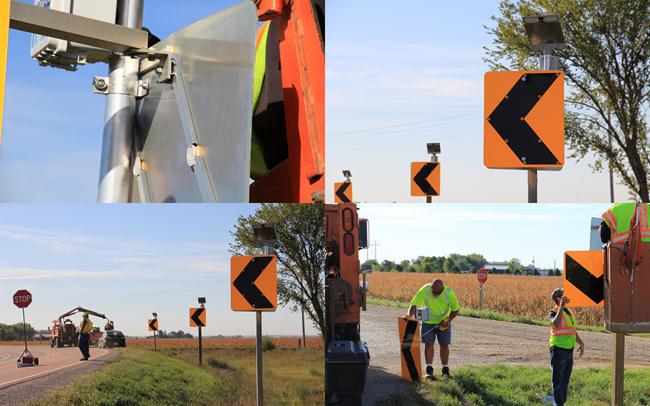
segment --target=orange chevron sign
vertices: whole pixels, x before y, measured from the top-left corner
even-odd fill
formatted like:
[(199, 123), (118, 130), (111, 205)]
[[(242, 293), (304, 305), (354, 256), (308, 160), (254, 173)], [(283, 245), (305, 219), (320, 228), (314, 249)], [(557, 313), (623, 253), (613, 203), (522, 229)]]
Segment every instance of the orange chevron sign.
[(334, 188), (335, 192), (334, 196), (335, 198), (335, 203), (348, 203), (352, 202), (352, 182), (340, 182), (334, 184)]
[(562, 169), (564, 162), (564, 74), (560, 71), (511, 71), (507, 72), (489, 72), (484, 75), (484, 164), (487, 168), (498, 169)]
[(398, 317), (398, 327), (400, 343), (401, 365), (402, 377), (407, 380), (415, 382), (420, 382), (422, 377), (421, 366), (420, 343), (419, 325), (417, 320), (404, 317)]
[(592, 250), (590, 251), (569, 251), (565, 252), (564, 263), (564, 293), (570, 300), (570, 306), (575, 307), (604, 307), (604, 250)]
[(411, 162), (411, 196), (440, 196), (440, 180), (441, 176), (440, 169), (440, 163), (426, 162)]

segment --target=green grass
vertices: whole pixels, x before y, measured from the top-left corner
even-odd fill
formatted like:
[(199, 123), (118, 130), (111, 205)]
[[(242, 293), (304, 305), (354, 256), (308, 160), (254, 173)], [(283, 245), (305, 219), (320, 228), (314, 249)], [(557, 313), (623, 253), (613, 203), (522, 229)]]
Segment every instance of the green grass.
[[(167, 405), (254, 405), (256, 400), (255, 361), (255, 349), (209, 349), (204, 351), (204, 364), (202, 368), (198, 366), (198, 352), (194, 349), (165, 349), (155, 353), (149, 349), (128, 348), (120, 351), (118, 357), (102, 368), (81, 378), (72, 384), (32, 403), (34, 405)], [(324, 398), (324, 363), (322, 350), (278, 350), (264, 352), (264, 366), (265, 404), (284, 405), (321, 404)]]
[[(548, 327), (548, 321), (536, 320), (523, 317), (516, 317), (497, 312), (491, 311), (462, 308), (460, 314), (461, 316), (468, 317), (504, 321)], [(367, 302), (371, 304), (389, 307), (403, 308), (406, 309), (409, 307), (409, 303), (403, 302), (373, 298), (368, 298)], [(582, 331), (601, 332), (607, 332), (604, 328), (600, 327), (583, 325), (578, 325), (577, 328)], [(646, 336), (650, 336), (650, 334), (636, 334), (634, 335)]]
[[(379, 404), (383, 406), (412, 405), (461, 405), (465, 406), (492, 405), (501, 405), (506, 406), (543, 404), (542, 399), (551, 393), (551, 368), (494, 365), (481, 367), (466, 367), (453, 371), (453, 376), (448, 379), (414, 385), (412, 391), (393, 396)], [(570, 383), (568, 405), (606, 406), (610, 403), (611, 381), (611, 369), (581, 368), (573, 372)], [(650, 369), (625, 370), (625, 405), (650, 405)]]

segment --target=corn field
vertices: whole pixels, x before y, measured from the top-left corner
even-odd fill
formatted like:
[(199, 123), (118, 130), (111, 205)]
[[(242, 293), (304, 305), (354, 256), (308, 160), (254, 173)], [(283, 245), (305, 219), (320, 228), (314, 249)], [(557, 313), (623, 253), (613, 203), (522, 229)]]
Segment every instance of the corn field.
[[(554, 288), (562, 287), (562, 277), (506, 275), (489, 275), (488, 279), (483, 288), (483, 310), (493, 311), (516, 317), (522, 317), (535, 320), (547, 320), (548, 312), (552, 307), (550, 296)], [(479, 306), (479, 284), (475, 274), (437, 274), (415, 273), (377, 272), (368, 275), (369, 287), (369, 297), (379, 299), (403, 302), (409, 302), (420, 287), (436, 278), (442, 279), (446, 285), (450, 286), (456, 293), (461, 307), (461, 315), (463, 308), (478, 310)], [(604, 321), (602, 308), (572, 308), (579, 324), (597, 326), (602, 326)]]

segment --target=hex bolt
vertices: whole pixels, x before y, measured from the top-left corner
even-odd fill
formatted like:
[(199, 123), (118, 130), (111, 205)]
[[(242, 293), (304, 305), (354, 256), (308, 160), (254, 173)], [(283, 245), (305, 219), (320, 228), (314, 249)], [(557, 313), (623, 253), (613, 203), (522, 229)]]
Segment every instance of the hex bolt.
[(108, 85), (107, 81), (103, 78), (97, 77), (95, 77), (94, 81), (94, 85), (97, 90), (102, 92), (107, 90), (108, 89)]

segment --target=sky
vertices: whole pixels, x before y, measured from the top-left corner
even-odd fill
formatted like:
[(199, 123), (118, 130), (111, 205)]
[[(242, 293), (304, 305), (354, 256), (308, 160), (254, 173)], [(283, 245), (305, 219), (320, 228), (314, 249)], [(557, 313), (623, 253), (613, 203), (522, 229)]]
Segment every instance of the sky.
[[(91, 84), (94, 75), (107, 76), (108, 66), (102, 63), (82, 66), (75, 73), (59, 69), (40, 67), (37, 62), (30, 58), (29, 50), (31, 34), (10, 29), (8, 56), (2, 143), (0, 147), (0, 202), (96, 202), (103, 128), (105, 96), (92, 93)], [(145, 0), (143, 24), (161, 39), (182, 28), (239, 2), (235, 0), (188, 0), (181, 2), (169, 0)]]
[[(22, 313), (12, 303), (13, 294), (21, 288), (32, 292), (33, 302), (26, 312), (28, 322), (39, 329), (46, 329), (53, 319), (79, 305), (105, 314), (115, 322), (115, 328), (133, 336), (147, 335), (147, 321), (153, 311), (158, 313), (160, 329), (189, 331), (196, 335), (198, 329), (189, 327), (188, 313), (190, 307), (198, 307), (197, 297), (206, 296), (207, 322), (203, 335), (255, 335), (255, 312), (231, 312), (230, 307), (230, 255), (227, 250), (231, 239), (230, 232), (238, 216), (252, 214), (258, 206), (245, 204), (126, 205), (95, 205), (73, 204), (59, 205), (5, 204), (0, 211), (0, 323), (14, 324), (21, 321)], [(302, 335), (300, 313), (293, 313), (284, 307), (263, 315), (263, 333), (269, 335)], [(311, 322), (306, 319), (307, 334), (317, 334)], [(94, 323), (103, 328), (104, 322), (95, 317)], [(81, 315), (75, 315), (72, 320), (80, 323)]]
[[(493, 170), (483, 167), (483, 75), (489, 68), (482, 60), (485, 47), (493, 41), (483, 26), (493, 26), (490, 17), (497, 14), (499, 0), (484, 1), (464, 0), (429, 3), (415, 0), (399, 2), (399, 11), (393, 6), (380, 7), (374, 0), (330, 1), (327, 6), (326, 73), (326, 152), (327, 202), (333, 199), (333, 183), (343, 181), (342, 170), (351, 170), (355, 202), (424, 202), (424, 198), (410, 197), (410, 161), (429, 161), (426, 142), (441, 142), (441, 196), (433, 199), (445, 202), (527, 202), (527, 176), (525, 171)], [(593, 174), (588, 164), (593, 158), (578, 162), (568, 158), (564, 170), (539, 172), (538, 202), (609, 202), (609, 174)], [(626, 187), (616, 184), (615, 195), (616, 200), (626, 200), (629, 196)]]
[(386, 259), (398, 262), (406, 259), (411, 260), (421, 256), (446, 256), (452, 253), (465, 254), (475, 253), (482, 254), (488, 261), (499, 262), (518, 257), (525, 266), (531, 263), (534, 257), (537, 268), (553, 268), (554, 262), (558, 268), (562, 269), (564, 251), (590, 250), (591, 218), (600, 216), (611, 205), (605, 204), (462, 204), (369, 204), (359, 204), (359, 217), (368, 219), (371, 246), (375, 241), (379, 246), (360, 252), (360, 261), (375, 258), (380, 262)]

